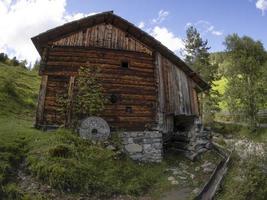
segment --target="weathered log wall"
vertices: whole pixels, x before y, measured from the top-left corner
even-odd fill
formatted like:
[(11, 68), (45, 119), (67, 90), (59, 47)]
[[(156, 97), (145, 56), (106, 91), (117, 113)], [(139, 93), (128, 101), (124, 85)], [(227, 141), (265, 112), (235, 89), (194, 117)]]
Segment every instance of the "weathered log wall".
[(147, 46), (142, 43), (127, 33), (112, 25), (103, 23), (94, 26), (63, 37), (62, 38), (52, 42), (53, 45), (58, 46), (74, 46), (95, 47), (108, 48), (113, 49), (117, 49), (133, 51), (145, 53), (152, 55), (152, 50)]
[(186, 116), (194, 115), (198, 115), (198, 111), (197, 96), (195, 88), (195, 83), (177, 66), (161, 55), (162, 54), (157, 53), (156, 56), (156, 64), (155, 64), (158, 76), (157, 80), (158, 84), (158, 106), (157, 110), (158, 114), (158, 120), (159, 125), (163, 131), (165, 133), (173, 131), (174, 121), (174, 116), (183, 115), (188, 115)]
[[(76, 76), (80, 66), (86, 66), (87, 61), (92, 66), (98, 66), (100, 69), (99, 79), (104, 89), (105, 96), (109, 97), (113, 94), (118, 96), (119, 101), (115, 103), (108, 102), (101, 116), (114, 128), (124, 128), (128, 130), (143, 130), (145, 127), (150, 126), (155, 122), (156, 85), (154, 79), (154, 64), (153, 57), (148, 54), (128, 51), (123, 51), (91, 48), (69, 47), (55, 47), (49, 49), (47, 62), (42, 74), (48, 77), (47, 89), (46, 93), (43, 123), (47, 125), (62, 124), (64, 121), (64, 116), (58, 112), (59, 106), (57, 103), (57, 95), (62, 93), (69, 94), (68, 90), (70, 83), (70, 77)], [(121, 61), (126, 61), (130, 64), (128, 68), (121, 67)], [(133, 112), (127, 111), (129, 106)]]

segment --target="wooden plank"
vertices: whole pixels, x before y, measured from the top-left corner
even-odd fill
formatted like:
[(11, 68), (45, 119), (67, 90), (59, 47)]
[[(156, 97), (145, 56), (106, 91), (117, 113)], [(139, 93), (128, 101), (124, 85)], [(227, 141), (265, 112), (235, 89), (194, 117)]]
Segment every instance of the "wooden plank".
[(47, 83), (48, 77), (47, 75), (43, 75), (42, 78), (40, 88), (38, 100), (37, 110), (36, 117), (36, 122), (35, 126), (38, 127), (40, 125), (44, 125), (42, 124), (43, 120), (44, 112), (44, 108), (46, 92)]
[(67, 112), (66, 127), (70, 127), (71, 123), (72, 110), (73, 104), (73, 92), (75, 80), (75, 77), (73, 76), (71, 76), (69, 81), (68, 94), (69, 104), (69, 108)]
[[(110, 24), (108, 25), (101, 23), (103, 24), (99, 24), (92, 27), (87, 28), (87, 30), (79, 31), (70, 34), (53, 42), (53, 45), (61, 46), (65, 45), (72, 46), (90, 46), (110, 48), (116, 49), (120, 49), (133, 51), (142, 52), (146, 54), (152, 55), (152, 51), (148, 46), (137, 40), (124, 31)], [(107, 37), (110, 37), (109, 43), (105, 42), (107, 41)], [(109, 36), (106, 35), (105, 32), (108, 31)], [(142, 46), (142, 48), (135, 48), (138, 46)], [(86, 31), (86, 34), (83, 34), (84, 31)], [(108, 30), (107, 30), (107, 26), (109, 26)]]

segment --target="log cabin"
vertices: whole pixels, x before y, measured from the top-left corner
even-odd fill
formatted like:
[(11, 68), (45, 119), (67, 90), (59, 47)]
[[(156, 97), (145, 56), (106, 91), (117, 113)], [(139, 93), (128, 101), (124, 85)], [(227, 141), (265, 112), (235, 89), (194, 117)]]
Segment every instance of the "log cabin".
[(165, 137), (180, 128), (184, 129), (188, 122), (199, 118), (199, 110), (198, 93), (209, 89), (209, 85), (174, 53), (150, 35), (126, 20), (109, 11), (101, 13), (71, 22), (52, 29), (33, 37), (32, 41), (41, 57), (41, 66), (38, 74), (42, 77), (36, 116), (36, 127), (43, 128), (56, 127), (62, 125), (63, 121), (62, 117), (58, 111), (58, 105), (56, 101), (58, 92), (68, 94), (70, 99), (79, 68), (88, 62), (92, 65), (98, 66), (101, 70), (101, 83), (104, 89), (104, 95), (113, 100), (107, 102), (104, 110), (100, 116), (108, 123), (112, 130), (124, 130), (130, 132), (156, 130)]

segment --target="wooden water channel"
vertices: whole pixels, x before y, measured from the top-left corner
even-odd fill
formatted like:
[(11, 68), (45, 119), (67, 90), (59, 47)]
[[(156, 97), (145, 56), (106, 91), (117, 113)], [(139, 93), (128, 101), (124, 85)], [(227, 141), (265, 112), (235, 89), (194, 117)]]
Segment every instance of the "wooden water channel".
[(210, 178), (206, 184), (204, 186), (200, 192), (194, 199), (195, 200), (211, 200), (213, 199), (221, 184), (223, 179), (227, 172), (233, 151), (233, 149), (227, 156), (227, 153), (221, 148), (215, 144), (213, 144), (214, 148), (214, 149), (223, 159), (217, 166), (213, 172)]

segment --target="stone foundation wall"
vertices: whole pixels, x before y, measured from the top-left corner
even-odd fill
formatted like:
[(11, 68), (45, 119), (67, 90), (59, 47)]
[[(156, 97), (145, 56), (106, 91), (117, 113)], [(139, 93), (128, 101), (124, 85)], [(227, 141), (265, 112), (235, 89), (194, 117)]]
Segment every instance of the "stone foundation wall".
[(190, 142), (188, 146), (188, 150), (197, 154), (205, 151), (210, 148), (210, 131), (208, 130), (204, 130), (204, 128), (202, 124), (199, 120), (195, 120), (194, 124), (188, 134), (190, 139)]
[(127, 154), (134, 160), (145, 162), (161, 162), (162, 158), (162, 134), (158, 131), (146, 131), (142, 132), (123, 132), (121, 135), (124, 147), (123, 151)]

